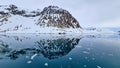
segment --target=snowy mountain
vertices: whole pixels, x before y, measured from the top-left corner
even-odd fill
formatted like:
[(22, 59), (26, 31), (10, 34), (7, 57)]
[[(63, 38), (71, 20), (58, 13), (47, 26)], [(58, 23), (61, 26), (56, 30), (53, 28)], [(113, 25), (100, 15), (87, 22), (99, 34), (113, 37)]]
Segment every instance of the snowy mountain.
[(41, 11), (38, 9), (34, 11), (24, 10), (14, 5), (0, 5), (0, 33), (81, 33), (81, 27), (76, 19), (67, 11), (63, 9), (56, 6), (49, 6), (44, 8), (43, 11)]

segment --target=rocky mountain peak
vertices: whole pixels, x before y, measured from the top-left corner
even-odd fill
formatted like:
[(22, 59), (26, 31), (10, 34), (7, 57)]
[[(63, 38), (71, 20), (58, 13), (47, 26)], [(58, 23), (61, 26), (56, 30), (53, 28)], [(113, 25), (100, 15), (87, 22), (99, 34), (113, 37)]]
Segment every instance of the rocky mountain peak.
[(37, 25), (44, 26), (50, 27), (48, 26), (52, 27), (50, 26), (61, 28), (81, 28), (78, 22), (68, 11), (58, 7), (59, 6), (47, 6), (49, 7), (45, 7), (42, 12), (41, 11), (40, 17), (38, 21)]

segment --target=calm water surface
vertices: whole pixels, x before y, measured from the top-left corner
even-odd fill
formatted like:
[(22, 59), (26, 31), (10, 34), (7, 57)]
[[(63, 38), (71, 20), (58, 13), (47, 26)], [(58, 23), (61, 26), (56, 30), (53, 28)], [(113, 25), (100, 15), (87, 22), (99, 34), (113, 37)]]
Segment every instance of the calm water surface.
[(5, 35), (0, 35), (0, 68), (120, 68), (120, 35), (115, 34), (115, 35), (108, 34), (104, 35), (56, 35), (48, 34), (50, 35), (44, 34), (37, 34), (39, 35), (33, 34), (9, 34)]

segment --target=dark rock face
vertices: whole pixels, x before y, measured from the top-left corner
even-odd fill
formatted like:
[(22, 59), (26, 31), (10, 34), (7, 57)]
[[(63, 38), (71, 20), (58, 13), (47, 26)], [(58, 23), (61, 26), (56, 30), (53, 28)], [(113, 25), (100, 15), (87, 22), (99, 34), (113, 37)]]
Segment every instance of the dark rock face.
[[(1, 11), (0, 14), (0, 22), (8, 21), (8, 17), (10, 17), (9, 13), (7, 13), (3, 11)], [(2, 24), (1, 23), (1, 25), (2, 25)]]
[(61, 28), (72, 28), (70, 27), (75, 28), (81, 28), (81, 27), (76, 19), (67, 11), (63, 9), (56, 6), (47, 6), (49, 7), (45, 7), (41, 13), (40, 15), (39, 22), (38, 21), (37, 25), (44, 26), (49, 26), (47, 27), (51, 26)]

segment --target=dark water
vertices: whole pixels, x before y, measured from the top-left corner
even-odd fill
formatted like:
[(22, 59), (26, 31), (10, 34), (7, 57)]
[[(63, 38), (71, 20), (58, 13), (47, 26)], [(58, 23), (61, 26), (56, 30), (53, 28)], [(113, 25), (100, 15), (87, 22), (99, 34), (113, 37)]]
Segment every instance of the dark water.
[(0, 68), (120, 68), (120, 35), (109, 35), (111, 34), (105, 35), (48, 35), (38, 34), (40, 35), (32, 34), (11, 34), (7, 35), (0, 35)]

